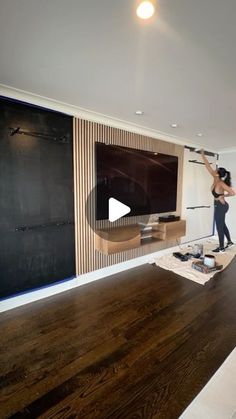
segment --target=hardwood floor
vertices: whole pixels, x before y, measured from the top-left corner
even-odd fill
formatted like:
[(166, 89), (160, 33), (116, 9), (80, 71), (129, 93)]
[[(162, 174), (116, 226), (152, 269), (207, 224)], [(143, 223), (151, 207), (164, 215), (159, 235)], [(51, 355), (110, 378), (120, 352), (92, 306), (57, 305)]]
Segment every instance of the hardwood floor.
[(0, 352), (0, 418), (94, 418), (146, 419), (153, 418), (176, 419), (220, 366), (236, 345), (236, 264), (234, 260), (225, 271), (216, 275), (207, 285), (202, 286), (151, 265), (142, 266), (48, 299), (2, 314), (0, 320), (1, 345)]

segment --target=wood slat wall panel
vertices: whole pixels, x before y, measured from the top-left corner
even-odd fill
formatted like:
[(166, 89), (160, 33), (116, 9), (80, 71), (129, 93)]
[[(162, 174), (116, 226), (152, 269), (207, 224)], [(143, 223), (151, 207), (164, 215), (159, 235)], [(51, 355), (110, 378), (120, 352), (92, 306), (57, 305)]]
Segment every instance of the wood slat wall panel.
[[(131, 259), (175, 245), (176, 241), (171, 240), (164, 242), (148, 244), (139, 248), (108, 256), (102, 254), (95, 250), (95, 238), (93, 230), (89, 226), (86, 215), (86, 205), (87, 199), (95, 184), (95, 149), (94, 145), (96, 141), (128, 147), (178, 156), (179, 160), (179, 164), (177, 200), (177, 207), (176, 214), (181, 214), (183, 163), (184, 147), (182, 146), (154, 139), (127, 131), (80, 119), (74, 119), (74, 164), (75, 186), (75, 196), (76, 262), (77, 275), (85, 273)], [(113, 224), (118, 226), (138, 223), (142, 217), (130, 217), (128, 218), (122, 218)], [(88, 210), (95, 223), (95, 207), (89, 207)], [(107, 226), (107, 222), (103, 220), (96, 223), (98, 228), (102, 228)]]

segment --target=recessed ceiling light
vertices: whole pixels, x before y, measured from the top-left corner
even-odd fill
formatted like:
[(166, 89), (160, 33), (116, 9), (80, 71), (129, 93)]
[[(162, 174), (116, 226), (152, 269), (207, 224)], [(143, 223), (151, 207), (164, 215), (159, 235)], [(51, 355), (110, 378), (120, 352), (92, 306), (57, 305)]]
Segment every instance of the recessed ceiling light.
[(151, 18), (155, 12), (155, 5), (156, 1), (154, 0), (144, 0), (146, 1), (141, 1), (136, 11), (138, 17), (145, 20)]
[(203, 135), (203, 133), (198, 133), (196, 134), (198, 137), (202, 137)]
[(173, 128), (178, 128), (179, 125), (176, 123), (172, 123), (171, 126)]
[(138, 110), (134, 113), (137, 115), (142, 115), (145, 113), (143, 111), (139, 110)]

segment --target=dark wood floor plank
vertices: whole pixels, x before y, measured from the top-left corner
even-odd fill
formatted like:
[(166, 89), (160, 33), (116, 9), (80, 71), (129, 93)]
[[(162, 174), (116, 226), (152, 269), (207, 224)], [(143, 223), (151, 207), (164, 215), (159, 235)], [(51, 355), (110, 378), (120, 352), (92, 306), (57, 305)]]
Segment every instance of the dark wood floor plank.
[(0, 353), (0, 410), (4, 417), (80, 418), (156, 418), (175, 419), (202, 388), (236, 344), (236, 310), (235, 306), (236, 288), (235, 276), (236, 266), (234, 261), (225, 271), (219, 274), (204, 287), (161, 269), (146, 265), (68, 292), (3, 314), (0, 318), (0, 331), (2, 338)]
[[(152, 405), (152, 413), (153, 417), (167, 418), (178, 417), (184, 407), (188, 404), (186, 401), (191, 401), (193, 394), (188, 398), (190, 393), (189, 389), (197, 388), (196, 394), (208, 380), (215, 371), (214, 367), (217, 361), (219, 362), (223, 361), (229, 350), (231, 351), (234, 346), (236, 335), (232, 333), (232, 329), (229, 325), (224, 331), (224, 337), (221, 333), (222, 325), (218, 326), (218, 319), (208, 322), (213, 331), (212, 333), (199, 331), (191, 336), (187, 342), (187, 346), (181, 346), (172, 353), (161, 363), (152, 365), (152, 353), (149, 354), (149, 360), (152, 367), (150, 370), (146, 367), (147, 363), (143, 359), (143, 366), (145, 366), (145, 371), (140, 379), (139, 374), (131, 371), (126, 382), (126, 392), (122, 395), (122, 382), (117, 388), (120, 392), (118, 395), (119, 405), (119, 409), (114, 409), (116, 398), (115, 392), (112, 392), (114, 399), (109, 401), (111, 412), (106, 405), (107, 417), (111, 415), (115, 418), (122, 417), (122, 412), (126, 412), (127, 417), (131, 417), (131, 413), (135, 415), (135, 405), (137, 417), (147, 417), (138, 415), (138, 411), (144, 406), (148, 406), (149, 397), (153, 400)], [(175, 417), (171, 411), (171, 398), (175, 403)], [(184, 398), (184, 403), (179, 400), (180, 388), (182, 391), (181, 397)], [(228, 342), (225, 348), (225, 340)], [(136, 368), (140, 371), (137, 364)]]
[[(150, 391), (149, 387), (152, 375), (156, 378), (165, 364), (164, 363), (160, 364), (155, 359), (155, 355), (159, 348), (157, 348), (147, 355), (146, 359), (142, 358), (133, 365), (133, 369), (128, 369), (126, 374), (123, 378), (123, 382), (119, 382), (116, 388), (111, 388), (112, 391), (108, 399), (107, 403), (115, 406), (118, 404), (122, 404), (122, 393), (124, 393), (128, 401), (131, 405), (131, 411), (133, 408), (134, 400), (131, 398), (137, 381), (136, 391), (143, 388), (148, 389), (148, 393)], [(93, 412), (90, 412), (91, 406), (89, 407), (89, 411), (80, 410), (82, 404), (77, 404), (77, 400), (76, 397), (70, 396), (70, 406), (74, 404), (74, 411), (78, 412), (80, 417), (86, 417), (91, 414), (91, 417), (102, 417), (99, 408), (101, 399), (106, 399), (106, 393), (98, 395), (98, 401), (93, 400)], [(164, 377), (167, 382), (171, 382), (170, 377), (165, 370), (164, 372)], [(121, 409), (122, 412), (128, 412), (126, 403)], [(115, 417), (115, 412), (113, 410), (107, 417)], [(138, 394), (138, 399), (143, 400), (143, 394)], [(57, 414), (61, 406), (57, 406), (56, 410)], [(193, 347), (195, 348), (196, 343), (193, 339)], [(206, 334), (207, 344), (208, 342), (208, 334)], [(173, 374), (172, 367), (169, 374)], [(168, 358), (167, 367), (169, 363), (169, 359)], [(139, 374), (141, 370), (143, 374)], [(202, 351), (201, 346), (199, 351)], [(197, 336), (197, 343), (199, 338)], [(118, 390), (118, 396), (116, 393)], [(91, 400), (91, 394), (90, 396), (90, 402)]]

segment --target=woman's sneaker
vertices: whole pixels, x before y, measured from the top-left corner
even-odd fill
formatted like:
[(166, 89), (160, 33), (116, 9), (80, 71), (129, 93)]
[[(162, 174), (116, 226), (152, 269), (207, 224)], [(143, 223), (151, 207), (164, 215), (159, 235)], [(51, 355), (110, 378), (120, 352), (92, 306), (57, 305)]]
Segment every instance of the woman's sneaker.
[(226, 246), (225, 249), (226, 247), (226, 249), (231, 247), (235, 245), (234, 244), (232, 241), (229, 241)]
[(225, 248), (223, 247), (218, 247), (215, 249), (211, 251), (217, 253), (221, 253), (225, 252)]

